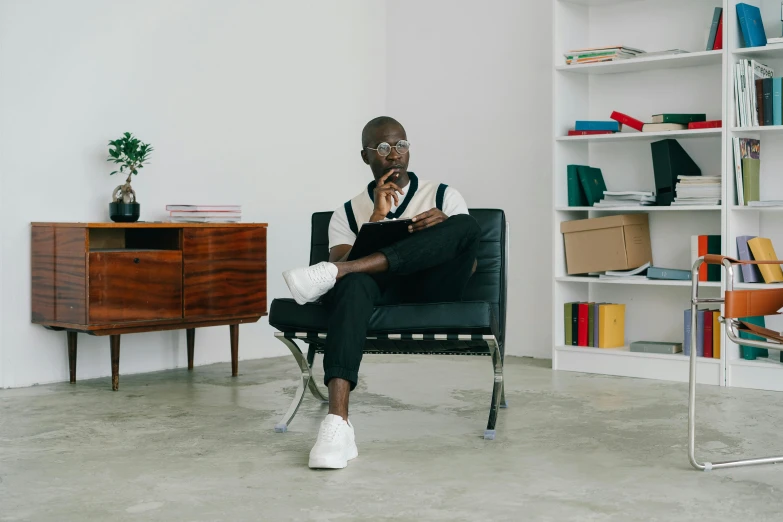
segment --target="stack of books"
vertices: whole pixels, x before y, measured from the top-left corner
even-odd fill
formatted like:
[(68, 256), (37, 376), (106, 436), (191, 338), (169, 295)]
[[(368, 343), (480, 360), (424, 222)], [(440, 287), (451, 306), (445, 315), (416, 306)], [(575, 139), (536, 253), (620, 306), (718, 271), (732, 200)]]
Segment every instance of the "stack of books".
[[(697, 311), (697, 325), (696, 356), (701, 357), (720, 359), (720, 324), (718, 319), (720, 315), (720, 310), (714, 309), (701, 309)], [(683, 312), (684, 325), (683, 354), (690, 357), (691, 349), (691, 309), (689, 308)]]
[(781, 111), (781, 92), (783, 88), (783, 78), (774, 76), (774, 70), (770, 67), (755, 60), (749, 59), (740, 59), (739, 63), (735, 65), (734, 86), (735, 120), (740, 127), (779, 125), (783, 124), (783, 111)]
[(698, 176), (678, 175), (678, 179), (675, 189), (676, 196), (671, 206), (681, 206), (720, 205), (721, 201), (721, 190), (722, 184), (720, 176)]
[(241, 221), (241, 205), (167, 205), (166, 210), (170, 213), (169, 221), (175, 223), (229, 223)]
[(565, 346), (576, 346), (602, 348), (619, 348), (624, 345), (625, 335), (625, 304), (586, 302), (570, 302), (564, 304)]
[(655, 205), (655, 196), (654, 192), (644, 191), (604, 191), (604, 195), (603, 199), (595, 203), (593, 207), (614, 207), (637, 206), (650, 206)]
[(577, 49), (568, 51), (564, 54), (567, 65), (575, 64), (605, 62), (631, 58), (646, 53), (642, 50), (624, 46), (612, 46), (608, 47), (600, 47)]

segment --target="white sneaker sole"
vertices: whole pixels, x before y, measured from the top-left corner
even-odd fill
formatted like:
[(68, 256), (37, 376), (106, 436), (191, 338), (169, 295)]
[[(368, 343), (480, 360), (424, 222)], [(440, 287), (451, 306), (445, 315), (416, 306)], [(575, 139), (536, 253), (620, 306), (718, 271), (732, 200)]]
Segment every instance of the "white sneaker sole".
[(358, 455), (358, 448), (354, 445), (347, 457), (343, 458), (332, 456), (327, 457), (309, 458), (309, 467), (312, 469), (341, 469), (347, 467), (348, 461), (355, 459)]

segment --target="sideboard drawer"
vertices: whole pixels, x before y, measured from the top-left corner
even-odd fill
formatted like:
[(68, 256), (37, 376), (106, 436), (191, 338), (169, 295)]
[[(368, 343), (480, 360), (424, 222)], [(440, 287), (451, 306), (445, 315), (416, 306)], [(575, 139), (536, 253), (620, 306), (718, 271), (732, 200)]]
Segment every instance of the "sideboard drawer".
[(182, 251), (167, 250), (145, 251), (121, 250), (112, 251), (94, 251), (89, 253), (89, 319), (91, 323), (103, 323), (182, 318)]

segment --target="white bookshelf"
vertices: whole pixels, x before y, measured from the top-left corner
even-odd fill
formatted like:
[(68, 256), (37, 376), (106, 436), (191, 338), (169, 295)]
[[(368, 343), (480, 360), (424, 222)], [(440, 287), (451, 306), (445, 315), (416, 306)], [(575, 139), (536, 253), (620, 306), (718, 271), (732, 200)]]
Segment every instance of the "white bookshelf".
[[(648, 213), (654, 264), (662, 267), (690, 269), (690, 235), (721, 234), (723, 254), (737, 257), (736, 235), (754, 235), (771, 238), (779, 256), (783, 256), (783, 207), (737, 207), (732, 137), (753, 137), (761, 140), (761, 199), (783, 200), (783, 126), (739, 127), (735, 119), (733, 66), (741, 59), (755, 59), (773, 68), (776, 76), (783, 76), (783, 43), (760, 48), (744, 48), (736, 14), (737, 0), (554, 0), (553, 77), (553, 300), (553, 369), (684, 382), (688, 380), (688, 357), (681, 354), (669, 355), (630, 353), (627, 345), (637, 340), (683, 341), (683, 313), (690, 305), (691, 282), (638, 280), (608, 280), (566, 273), (564, 244), (559, 224), (563, 221), (623, 213)], [(663, 138), (675, 138), (707, 175), (720, 175), (724, 186), (721, 206), (699, 207), (568, 207), (566, 169), (568, 164), (584, 164), (601, 168), (608, 190), (655, 190), (650, 143)], [(739, 347), (730, 342), (722, 328), (721, 359), (699, 358), (698, 381), (705, 384), (783, 391), (783, 370), (778, 351), (769, 349), (769, 358), (741, 359)], [(606, 349), (565, 346), (563, 304), (575, 301), (610, 302), (626, 304), (624, 348)], [(708, 119), (723, 119), (723, 128), (675, 132), (641, 133), (628, 128), (615, 135), (566, 136), (576, 120), (607, 120), (614, 109), (648, 123), (653, 114), (669, 112), (706, 113)], [(651, 52), (679, 48), (690, 53), (585, 65), (565, 65), (563, 53), (571, 49), (621, 44)], [(780, 0), (744, 0), (760, 7), (767, 37), (781, 37)], [(704, 51), (714, 7), (723, 7), (723, 51)], [(701, 297), (719, 297), (723, 282), (700, 283)], [(740, 267), (734, 267), (735, 288), (783, 288), (779, 285), (743, 284)], [(783, 331), (783, 317), (767, 318), (767, 327)]]
[[(722, 0), (695, 0), (684, 2), (657, 0), (612, 1), (584, 0), (554, 0), (553, 91), (553, 234), (553, 369), (558, 370), (687, 382), (689, 358), (682, 354), (667, 355), (629, 352), (631, 341), (684, 341), (683, 313), (690, 305), (690, 281), (631, 279), (612, 280), (567, 274), (560, 224), (564, 221), (624, 213), (648, 213), (654, 265), (670, 268), (690, 269), (690, 236), (700, 234), (723, 235), (729, 210), (724, 198), (720, 206), (622, 207), (568, 207), (566, 172), (568, 164), (583, 164), (600, 168), (609, 190), (655, 190), (650, 143), (674, 137), (707, 175), (720, 175), (726, 188), (726, 91), (727, 50), (705, 51), (714, 7), (724, 6)], [(565, 345), (564, 304), (576, 301), (625, 303), (625, 346), (616, 350)], [(707, 119), (723, 119), (724, 128), (668, 132), (642, 133), (629, 128), (612, 135), (566, 136), (576, 120), (608, 120), (613, 110), (649, 123), (653, 114), (670, 112), (707, 113)], [(581, 65), (566, 65), (562, 54), (571, 49), (621, 44), (651, 52), (679, 48), (689, 53)], [(715, 359), (699, 358), (698, 381), (705, 384), (725, 385), (725, 358)], [(700, 296), (720, 297), (721, 282), (702, 283)]]

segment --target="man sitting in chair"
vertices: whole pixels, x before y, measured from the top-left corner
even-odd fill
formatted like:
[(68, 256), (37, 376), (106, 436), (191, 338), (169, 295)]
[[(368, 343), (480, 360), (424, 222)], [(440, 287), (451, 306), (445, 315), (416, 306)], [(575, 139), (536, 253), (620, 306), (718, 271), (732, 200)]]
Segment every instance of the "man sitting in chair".
[[(475, 270), (480, 231), (477, 221), (469, 215), (465, 201), (457, 190), (440, 183), (418, 179), (414, 173), (407, 171), (410, 145), (402, 125), (391, 117), (378, 117), (367, 123), (362, 132), (362, 159), (371, 169), (374, 179), (367, 188), (334, 212), (329, 227), (329, 261), (287, 271), (282, 274), (295, 300), (299, 305), (320, 300), (330, 312), (323, 362), (329, 398), (329, 413), (321, 424), (316, 442), (309, 455), (310, 468), (345, 468), (348, 461), (358, 456), (353, 426), (348, 419), (349, 394), (356, 386), (368, 325), (374, 306), (384, 304), (460, 301), (466, 284)], [(408, 237), (363, 258), (347, 261), (362, 224), (395, 218), (412, 219)]]

